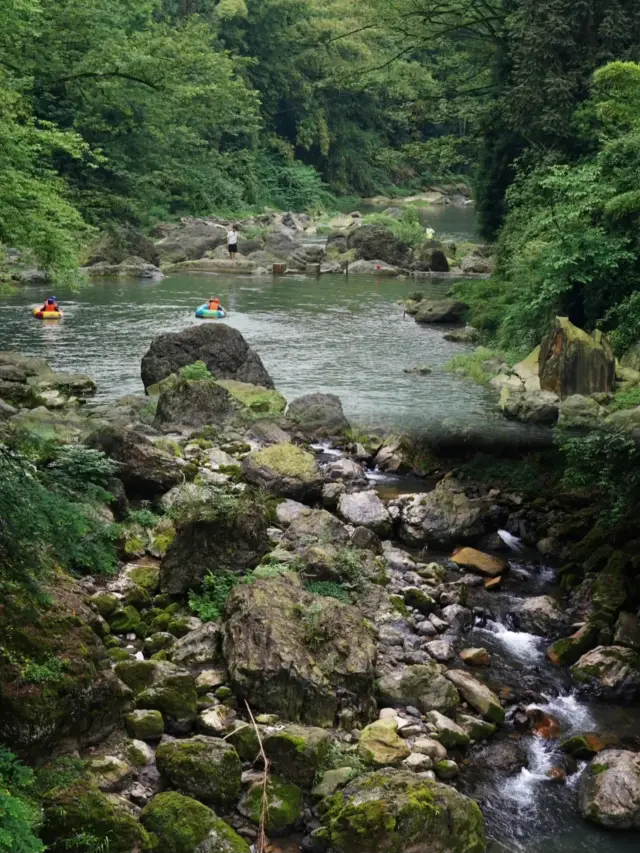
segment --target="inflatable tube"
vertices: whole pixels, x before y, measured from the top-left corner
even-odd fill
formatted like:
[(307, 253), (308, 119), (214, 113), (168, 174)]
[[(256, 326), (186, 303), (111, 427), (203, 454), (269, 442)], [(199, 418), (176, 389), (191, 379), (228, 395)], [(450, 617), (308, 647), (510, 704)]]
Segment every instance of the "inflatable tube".
[(216, 310), (211, 310), (207, 308), (207, 304), (205, 303), (195, 310), (195, 314), (196, 318), (207, 319), (220, 319), (226, 317), (226, 313), (223, 308)]
[(49, 320), (58, 319), (62, 318), (62, 311), (43, 311), (39, 308), (35, 308), (33, 311), (33, 317), (40, 319), (45, 319)]

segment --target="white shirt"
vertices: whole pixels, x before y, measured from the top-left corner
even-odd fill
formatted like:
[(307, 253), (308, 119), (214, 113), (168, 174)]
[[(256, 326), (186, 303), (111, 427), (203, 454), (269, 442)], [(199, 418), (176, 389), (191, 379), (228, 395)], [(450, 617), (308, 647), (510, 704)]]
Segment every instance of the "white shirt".
[(227, 240), (229, 245), (233, 245), (237, 244), (238, 238), (238, 234), (236, 231), (230, 230), (227, 236)]

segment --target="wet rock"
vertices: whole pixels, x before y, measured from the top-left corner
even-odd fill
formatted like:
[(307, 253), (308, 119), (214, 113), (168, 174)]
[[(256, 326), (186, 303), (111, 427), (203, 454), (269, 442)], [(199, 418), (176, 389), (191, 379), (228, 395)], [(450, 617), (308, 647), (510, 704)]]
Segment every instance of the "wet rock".
[(419, 612), (426, 615), (434, 611), (437, 606), (436, 600), (422, 589), (418, 587), (406, 587), (403, 592), (403, 598), (406, 605), (413, 608)]
[(605, 750), (594, 758), (581, 777), (579, 792), (579, 806), (581, 814), (588, 820), (611, 829), (640, 829), (640, 754), (634, 753), (624, 750)]
[(433, 300), (422, 299), (420, 303), (415, 317), (415, 321), (420, 324), (443, 323), (455, 323), (460, 322), (469, 309), (467, 304), (458, 300), (449, 299)]
[(547, 655), (552, 662), (557, 665), (567, 665), (575, 663), (583, 654), (595, 645), (598, 633), (598, 629), (591, 625), (585, 624), (572, 635), (568, 637), (557, 640), (547, 649)]
[(466, 731), (451, 719), (444, 715), (436, 711), (430, 711), (427, 715), (427, 720), (435, 726), (439, 741), (447, 748), (465, 747), (469, 744), (470, 738)]
[(376, 721), (363, 729), (358, 745), (358, 752), (360, 756), (367, 764), (378, 767), (389, 766), (399, 766), (410, 754), (411, 750), (405, 741), (400, 738), (397, 732), (398, 726), (396, 719), (389, 719)]
[(496, 725), (481, 719), (465, 714), (456, 714), (456, 723), (463, 728), (472, 740), (477, 741), (485, 740), (492, 736), (496, 731)]
[(341, 438), (349, 428), (349, 423), (344, 414), (341, 401), (336, 395), (320, 393), (315, 393), (302, 396), (295, 399), (289, 404), (286, 413), (287, 420), (308, 438)]
[(486, 648), (467, 648), (460, 651), (460, 659), (466, 664), (470, 666), (490, 666), (490, 656)]
[(473, 614), (469, 609), (457, 604), (451, 604), (441, 609), (442, 616), (448, 625), (459, 630), (464, 630), (470, 627), (473, 622)]
[(168, 491), (183, 480), (182, 470), (173, 456), (158, 448), (147, 438), (130, 429), (124, 429), (114, 426), (104, 426), (91, 434), (87, 440), (87, 446), (100, 451), (119, 464), (118, 476), (124, 486), (127, 497), (131, 499), (153, 499)]
[(192, 798), (174, 791), (166, 791), (155, 796), (142, 811), (141, 822), (155, 837), (161, 840), (163, 853), (249, 853), (249, 844), (205, 805)]
[(366, 715), (372, 699), (375, 648), (372, 636), (358, 610), (334, 599), (315, 597), (306, 591), (296, 574), (236, 586), (227, 600), (223, 647), (230, 679), (237, 694), (247, 699), (254, 709), (281, 714), (286, 719), (332, 726), (338, 707), (338, 692)]
[(474, 570), (484, 575), (491, 577), (501, 574), (507, 567), (506, 561), (500, 558), (486, 554), (474, 548), (466, 547), (456, 551), (451, 558), (452, 562), (461, 567)]
[(485, 685), (463, 670), (448, 670), (445, 675), (456, 687), (465, 700), (479, 713), (490, 722), (499, 723), (503, 722), (505, 714), (497, 696)]
[[(389, 769), (361, 776), (346, 786), (340, 793), (323, 804), (321, 836), (335, 853), (408, 853), (419, 850), (426, 844), (437, 853), (482, 853), (485, 848), (484, 827), (482, 815), (477, 804), (450, 787), (419, 776), (410, 771)], [(354, 826), (358, 826), (358, 832), (354, 834)]]
[(204, 324), (190, 327), (180, 332), (163, 334), (153, 340), (149, 349), (143, 358), (141, 368), (142, 380), (146, 388), (177, 372), (183, 367), (199, 361), (204, 362), (215, 379), (233, 379), (271, 389), (275, 386), (258, 355), (247, 343), (240, 332), (227, 325)]
[(619, 615), (615, 630), (614, 640), (615, 644), (625, 646), (640, 652), (640, 623), (637, 616), (630, 612), (622, 611)]
[(573, 394), (588, 395), (597, 392), (608, 392), (612, 390), (615, 379), (615, 361), (610, 345), (600, 331), (590, 335), (575, 326), (566, 317), (557, 317), (555, 327), (541, 343), (539, 366), (541, 389), (553, 392), (563, 399)]
[(502, 740), (492, 741), (474, 754), (473, 759), (474, 765), (485, 770), (493, 770), (510, 776), (518, 772), (528, 764), (527, 752), (521, 741), (514, 738), (507, 738)]
[(595, 732), (587, 732), (574, 735), (561, 742), (560, 747), (562, 751), (569, 754), (580, 760), (588, 760), (599, 753), (607, 747), (607, 739)]
[(521, 630), (541, 636), (557, 635), (566, 622), (564, 613), (556, 600), (550, 596), (545, 595), (528, 598), (517, 611), (517, 617)]
[(374, 459), (374, 466), (383, 472), (402, 474), (410, 473), (412, 466), (406, 458), (402, 448), (402, 443), (399, 438), (392, 438), (385, 440), (384, 444), (378, 451)]
[(441, 672), (443, 668), (434, 662), (426, 664), (400, 667), (378, 679), (376, 686), (377, 693), (381, 702), (397, 706), (415, 705), (423, 712), (435, 710), (447, 713), (456, 709), (460, 701), (457, 691)]
[(370, 529), (380, 536), (386, 535), (390, 532), (391, 524), (389, 515), (384, 505), (374, 490), (344, 494), (340, 498), (338, 504), (339, 513), (346, 522), (356, 526), (362, 526)]
[(399, 534), (402, 540), (412, 546), (427, 544), (431, 546), (451, 547), (462, 542), (472, 540), (483, 534), (487, 520), (490, 516), (490, 509), (485, 499), (467, 498), (461, 485), (453, 477), (446, 477), (438, 483), (433, 491), (425, 495), (416, 495), (403, 505)]
[(243, 461), (242, 469), (245, 477), (248, 481), (275, 495), (303, 502), (312, 501), (319, 497), (322, 488), (321, 477), (315, 457), (310, 453), (290, 443), (272, 445), (251, 453)]
[(349, 482), (361, 483), (366, 482), (363, 466), (352, 460), (347, 458), (342, 458), (328, 464), (323, 470), (325, 478), (332, 481), (337, 480), (341, 480)]
[(571, 668), (572, 677), (579, 683), (595, 687), (601, 694), (632, 699), (640, 694), (640, 654), (634, 650), (623, 646), (599, 646), (581, 657)]
[(161, 775), (172, 786), (205, 802), (221, 808), (227, 808), (235, 801), (240, 792), (241, 765), (236, 750), (225, 741), (201, 735), (183, 740), (175, 740), (164, 743), (159, 746), (156, 753), (156, 762)]

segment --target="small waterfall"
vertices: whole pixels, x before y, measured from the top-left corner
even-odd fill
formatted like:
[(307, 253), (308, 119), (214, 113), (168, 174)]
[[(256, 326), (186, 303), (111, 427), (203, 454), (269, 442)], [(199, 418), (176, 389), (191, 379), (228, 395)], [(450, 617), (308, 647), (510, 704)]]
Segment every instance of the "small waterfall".
[(530, 705), (528, 709), (538, 708), (547, 714), (561, 721), (564, 735), (574, 731), (584, 731), (594, 728), (596, 724), (590, 708), (585, 704), (577, 699), (573, 693), (559, 695), (554, 698), (544, 697), (548, 700), (542, 704), (538, 703)]
[(510, 656), (523, 663), (533, 663), (543, 659), (545, 640), (535, 635), (511, 629), (500, 622), (488, 619), (484, 625), (475, 629), (478, 633), (486, 636), (491, 635), (504, 649)]

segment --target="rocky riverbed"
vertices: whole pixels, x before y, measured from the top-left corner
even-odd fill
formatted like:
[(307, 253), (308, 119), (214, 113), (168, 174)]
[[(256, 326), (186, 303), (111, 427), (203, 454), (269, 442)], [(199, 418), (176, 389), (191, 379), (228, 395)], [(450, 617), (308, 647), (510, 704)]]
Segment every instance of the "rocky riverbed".
[[(640, 825), (640, 717), (624, 705), (640, 696), (640, 639), (634, 542), (608, 544), (590, 516), (569, 497), (540, 502), (473, 483), (442, 460), (440, 474), (422, 490), (396, 495), (384, 491), (385, 478), (415, 474), (411, 448), (397, 437), (363, 434), (348, 423), (337, 396), (312, 393), (286, 403), (256, 353), (235, 329), (210, 324), (155, 338), (141, 364), (146, 394), (95, 406), (89, 379), (57, 375), (36, 359), (0, 353), (3, 428), (55, 443), (91, 447), (118, 465), (103, 512), (119, 525), (119, 574), (59, 578), (51, 589), (51, 603), (2, 643), (38, 642), (60, 657), (66, 668), (61, 682), (27, 688), (10, 660), (0, 668), (0, 738), (35, 765), (74, 756), (74, 771), (43, 795), (43, 839), (59, 844), (86, 834), (109, 839), (111, 853), (238, 853), (290, 845), (307, 853), (407, 853), (418, 850), (458, 853), (482, 853), (488, 841), (509, 849), (538, 850), (560, 837), (560, 849), (632, 850)], [(553, 536), (558, 554), (585, 579), (568, 600), (534, 545)], [(518, 555), (506, 550), (498, 530), (524, 537), (528, 552)]]

